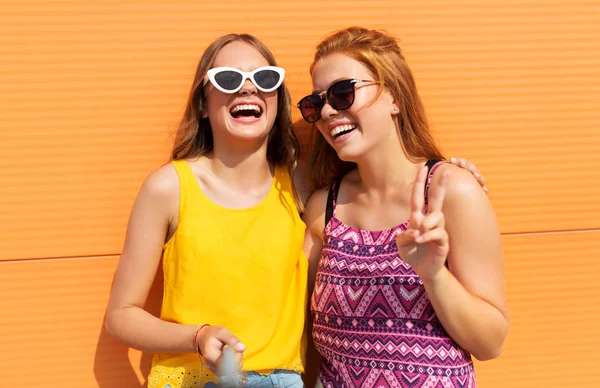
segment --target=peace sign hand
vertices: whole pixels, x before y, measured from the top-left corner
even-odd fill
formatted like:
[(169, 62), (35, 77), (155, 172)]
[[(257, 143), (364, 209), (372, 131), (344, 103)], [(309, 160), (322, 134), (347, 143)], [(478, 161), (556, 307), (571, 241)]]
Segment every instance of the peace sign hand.
[(429, 191), (429, 197), (427, 213), (425, 213), (425, 206), (424, 193), (427, 170), (425, 166), (419, 173), (413, 187), (411, 198), (411, 214), (408, 229), (397, 236), (396, 240), (400, 258), (410, 265), (422, 281), (432, 280), (443, 267), (447, 257), (449, 249), (448, 235), (445, 229), (442, 210), (445, 194), (445, 186), (449, 174), (446, 170), (441, 176), (435, 188), (431, 187)]

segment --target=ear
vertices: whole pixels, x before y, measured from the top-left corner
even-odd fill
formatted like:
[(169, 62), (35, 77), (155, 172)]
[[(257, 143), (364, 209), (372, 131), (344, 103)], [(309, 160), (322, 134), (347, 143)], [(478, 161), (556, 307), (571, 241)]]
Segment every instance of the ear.
[(206, 104), (206, 102), (201, 102), (200, 105), (201, 119), (205, 119), (208, 118), (208, 110)]

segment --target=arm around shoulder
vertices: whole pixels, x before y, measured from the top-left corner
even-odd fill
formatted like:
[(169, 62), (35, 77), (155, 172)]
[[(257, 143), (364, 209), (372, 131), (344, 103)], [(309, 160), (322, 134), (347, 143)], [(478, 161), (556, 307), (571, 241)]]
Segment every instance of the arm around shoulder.
[(325, 217), (325, 210), (328, 193), (326, 189), (321, 189), (314, 192), (310, 197), (303, 213), (303, 219), (307, 226), (304, 244), (304, 251), (307, 258), (309, 266), (308, 275), (308, 293), (309, 303), (307, 315), (306, 328), (308, 335), (307, 341), (306, 364), (305, 373), (303, 378), (306, 387), (313, 387), (317, 379), (317, 375), (320, 362), (320, 355), (314, 346), (312, 339), (312, 317), (310, 313), (310, 302), (315, 283), (319, 260), (321, 255)]
[(308, 204), (308, 201), (312, 194), (312, 190), (308, 182), (308, 167), (305, 161), (299, 160), (295, 170), (294, 171), (293, 181), (300, 200), (305, 208)]
[(309, 263), (309, 292), (312, 292), (318, 263), (320, 257), (322, 245), (324, 228), (325, 228), (325, 211), (328, 191), (325, 189), (319, 189), (311, 195), (307, 203), (302, 217), (307, 226), (306, 231), (304, 245), (304, 251)]

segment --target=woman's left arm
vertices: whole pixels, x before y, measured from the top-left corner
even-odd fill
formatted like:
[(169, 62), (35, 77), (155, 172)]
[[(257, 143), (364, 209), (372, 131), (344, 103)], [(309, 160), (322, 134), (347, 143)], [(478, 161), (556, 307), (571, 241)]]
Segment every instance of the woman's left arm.
[(505, 297), (503, 258), (500, 234), (495, 214), (486, 195), (468, 171), (444, 164), (434, 176), (430, 189), (433, 195), (440, 176), (446, 171), (450, 172), (445, 183), (445, 193), (442, 210), (446, 230), (448, 235), (449, 251), (447, 260), (449, 268), (443, 267), (433, 278), (423, 280), (432, 304), (438, 317), (448, 334), (462, 347), (480, 360), (488, 360), (499, 356), (510, 325), (510, 318)]

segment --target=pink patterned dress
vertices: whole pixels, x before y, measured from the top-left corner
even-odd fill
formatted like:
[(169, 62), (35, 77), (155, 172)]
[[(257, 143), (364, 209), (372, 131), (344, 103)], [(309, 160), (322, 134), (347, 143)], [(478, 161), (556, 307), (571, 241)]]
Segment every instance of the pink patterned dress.
[[(318, 376), (325, 388), (385, 388), (390, 387), (433, 388), (475, 387), (475, 375), (470, 355), (451, 339), (439, 321), (421, 281), (409, 265), (399, 258), (395, 237), (407, 229), (408, 221), (392, 229), (380, 231), (365, 231), (348, 226), (334, 216), (339, 181), (330, 190), (323, 245), (311, 307), (314, 320), (313, 337), (316, 347), (323, 357)], [(427, 163), (430, 169), (425, 194), (426, 199), (432, 175), (439, 165), (432, 161)]]

